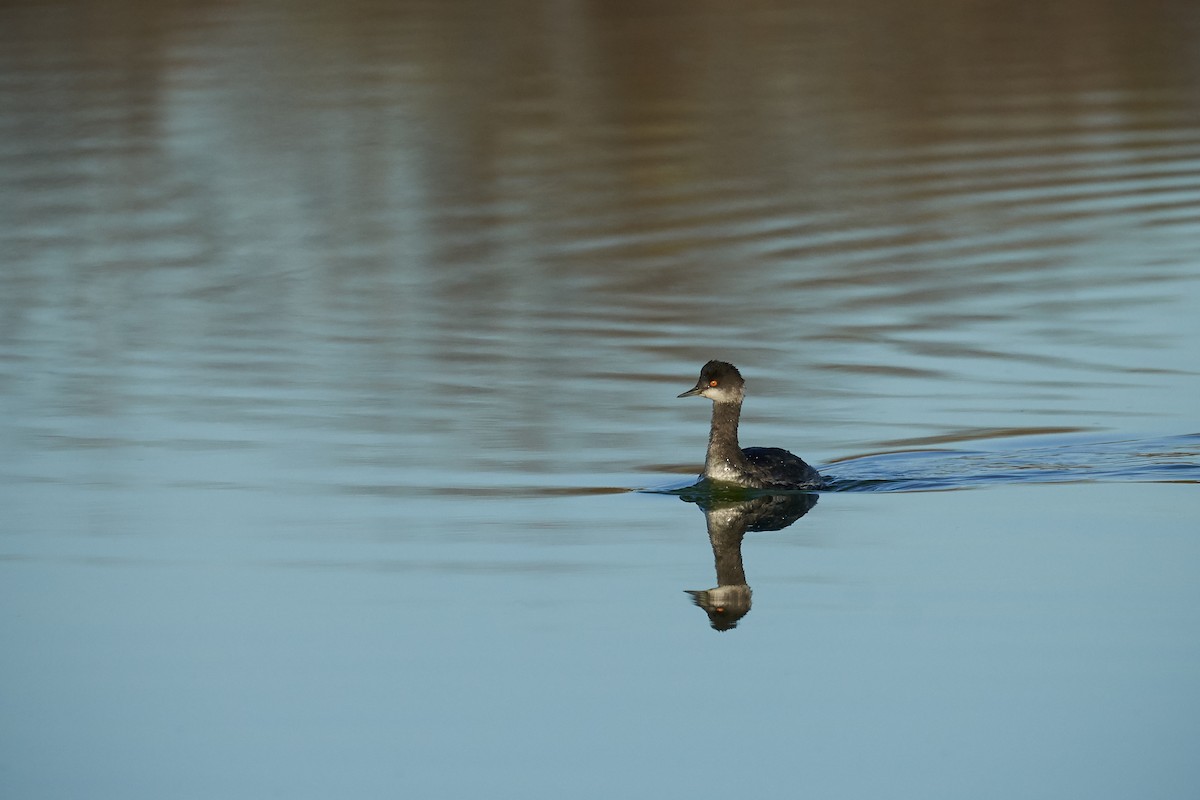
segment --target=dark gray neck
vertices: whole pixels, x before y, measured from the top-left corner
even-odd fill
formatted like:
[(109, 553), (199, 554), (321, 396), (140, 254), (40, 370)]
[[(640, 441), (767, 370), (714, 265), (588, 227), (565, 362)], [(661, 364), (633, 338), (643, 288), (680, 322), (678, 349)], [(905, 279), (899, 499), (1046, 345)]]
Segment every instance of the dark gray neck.
[(706, 457), (705, 474), (713, 474), (714, 468), (719, 470), (721, 464), (727, 464), (736, 467), (745, 467), (746, 463), (738, 441), (738, 426), (741, 408), (741, 403), (726, 403), (714, 402), (713, 409), (710, 436)]
[(706, 520), (711, 543), (714, 554), (717, 582), (718, 586), (743, 585), (747, 583), (743, 564), (741, 548), (748, 517), (744, 514), (723, 514), (719, 511), (714, 513), (706, 513)]

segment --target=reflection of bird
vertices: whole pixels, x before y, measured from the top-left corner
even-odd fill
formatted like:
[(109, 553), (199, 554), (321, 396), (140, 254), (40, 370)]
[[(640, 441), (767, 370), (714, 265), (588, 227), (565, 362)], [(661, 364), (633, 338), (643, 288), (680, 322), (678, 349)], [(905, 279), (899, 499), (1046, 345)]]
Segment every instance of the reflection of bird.
[(710, 435), (703, 476), (709, 479), (749, 488), (776, 489), (814, 489), (823, 487), (823, 480), (818, 471), (793, 454), (780, 448), (740, 448), (737, 431), (744, 394), (744, 380), (736, 367), (729, 363), (713, 360), (703, 367), (696, 386), (678, 397), (700, 395), (713, 401), (713, 409)]
[(708, 615), (711, 627), (718, 631), (725, 631), (735, 628), (740, 620), (748, 613), (751, 607), (752, 591), (748, 585), (723, 585), (707, 590), (686, 590), (692, 598), (695, 605), (705, 610)]
[(742, 540), (746, 531), (771, 531), (786, 528), (810, 510), (817, 501), (817, 494), (794, 494), (762, 496), (741, 502), (713, 502), (711, 496), (706, 498), (683, 496), (684, 501), (696, 502), (704, 512), (715, 561), (718, 587), (707, 590), (687, 590), (694, 603), (705, 610), (714, 629), (720, 631), (732, 629), (751, 609), (752, 590), (746, 581), (741, 551)]

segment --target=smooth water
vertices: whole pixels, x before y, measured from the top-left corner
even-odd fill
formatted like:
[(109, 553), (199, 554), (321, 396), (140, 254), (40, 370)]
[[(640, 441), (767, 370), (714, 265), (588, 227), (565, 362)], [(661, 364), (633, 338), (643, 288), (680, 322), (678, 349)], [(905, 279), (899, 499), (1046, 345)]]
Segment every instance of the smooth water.
[[(0, 796), (25, 798), (610, 796), (1191, 798), (1200, 790), (1200, 536), (1200, 84), (1200, 11), (1188, 2), (964, 5), (955, 2), (687, 4), (174, 2), (138, 7), (67, 1), (0, 8), (0, 675)], [(676, 397), (710, 357), (734, 361), (748, 378), (742, 444), (788, 447), (832, 477), (830, 492), (775, 498), (681, 494), (702, 464), (710, 404)]]

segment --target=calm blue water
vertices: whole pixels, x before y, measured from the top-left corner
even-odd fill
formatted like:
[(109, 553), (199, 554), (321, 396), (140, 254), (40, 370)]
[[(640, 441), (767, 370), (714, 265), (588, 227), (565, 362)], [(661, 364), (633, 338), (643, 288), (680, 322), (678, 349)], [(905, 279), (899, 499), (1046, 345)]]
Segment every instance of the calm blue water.
[[(754, 797), (1192, 798), (1200, 786), (1193, 744), (1200, 736), (1200, 405), (1200, 117), (1195, 70), (1200, 16), (1190, 3), (969, 7), (949, 2), (596, 8), (557, 4), (171, 3), (133, 10), (72, 0), (0, 9), (0, 622), (0, 796), (25, 798), (592, 797), (734, 793)], [(734, 361), (748, 379), (742, 444), (791, 448), (834, 479), (817, 499), (679, 495), (702, 465), (709, 403), (676, 399), (710, 357)]]

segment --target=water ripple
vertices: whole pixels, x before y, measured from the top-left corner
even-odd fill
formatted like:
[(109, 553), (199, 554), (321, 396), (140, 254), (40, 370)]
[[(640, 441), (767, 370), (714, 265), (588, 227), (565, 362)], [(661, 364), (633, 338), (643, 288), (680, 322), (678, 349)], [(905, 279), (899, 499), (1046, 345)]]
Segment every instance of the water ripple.
[(830, 476), (831, 489), (835, 491), (932, 491), (977, 488), (1016, 483), (1113, 482), (1200, 483), (1200, 433), (1151, 440), (1083, 441), (1066, 440), (1056, 444), (1008, 449), (932, 449), (906, 450), (853, 457), (835, 462), (823, 468), (822, 472)]

